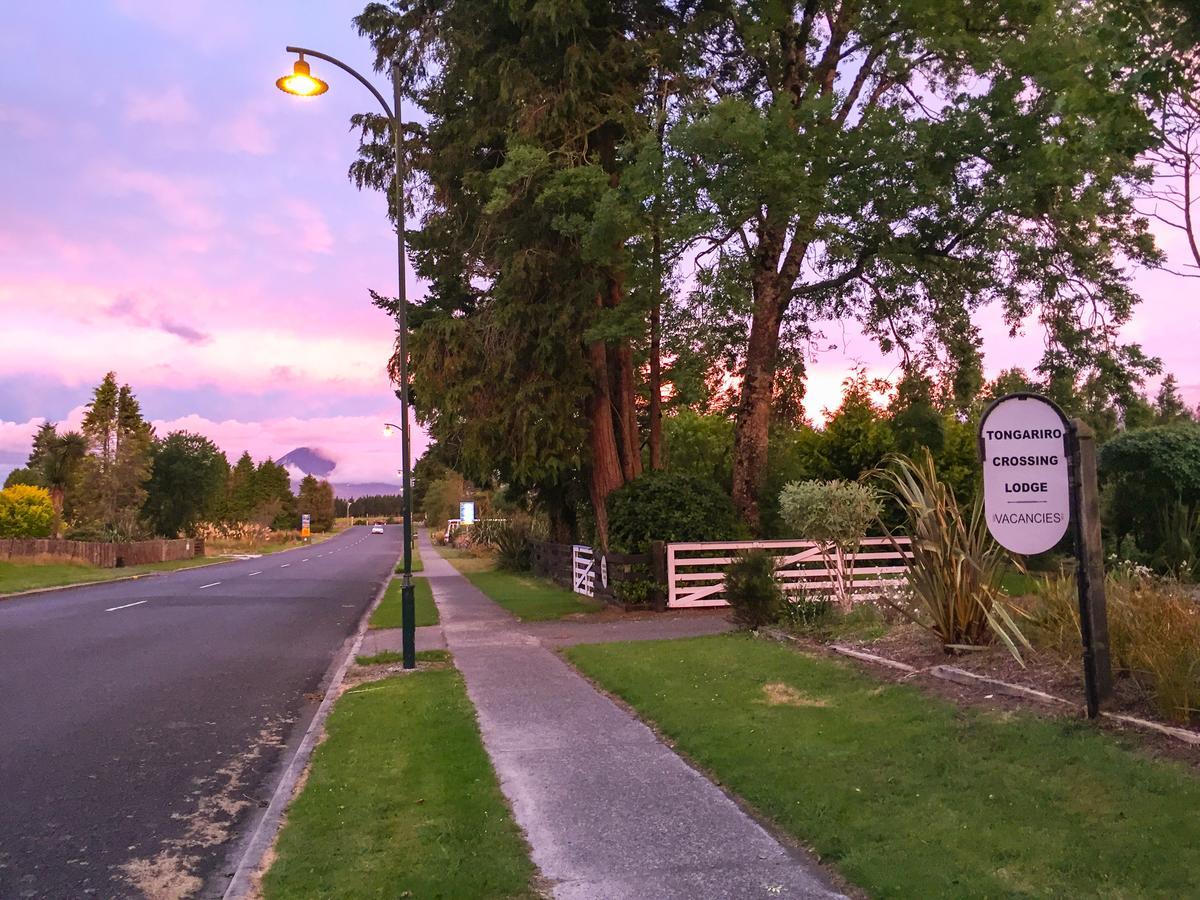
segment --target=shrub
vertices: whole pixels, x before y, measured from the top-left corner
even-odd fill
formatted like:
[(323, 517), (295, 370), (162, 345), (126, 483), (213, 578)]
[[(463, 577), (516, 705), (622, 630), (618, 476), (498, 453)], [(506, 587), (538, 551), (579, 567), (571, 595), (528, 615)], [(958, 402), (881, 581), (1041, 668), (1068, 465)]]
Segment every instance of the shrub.
[(497, 564), (500, 569), (511, 571), (526, 571), (530, 569), (532, 552), (531, 541), (531, 524), (526, 520), (515, 517), (498, 524), (493, 533), (493, 539), (497, 552)]
[(907, 604), (892, 604), (903, 616), (936, 634), (946, 648), (982, 645), (994, 635), (1002, 641), (1018, 661), (1022, 660), (1017, 645), (1030, 646), (1000, 600), (1002, 594), (1000, 583), (1008, 558), (987, 531), (981, 500), (977, 498), (969, 514), (964, 517), (950, 488), (938, 478), (932, 457), (926, 449), (920, 462), (901, 456), (892, 457), (892, 464), (882, 475), (904, 511), (910, 533), (912, 556), (905, 569), (915, 608)]
[(666, 587), (655, 580), (651, 568), (643, 564), (632, 564), (629, 568), (625, 578), (619, 580), (614, 577), (613, 567), (610, 567), (610, 583), (614, 595), (620, 602), (629, 607), (649, 607), (657, 595), (665, 595)]
[(1190, 581), (1200, 574), (1200, 506), (1194, 511), (1178, 499), (1162, 507), (1159, 516), (1159, 528), (1160, 540), (1158, 550), (1151, 561), (1157, 569), (1183, 581)]
[[(1185, 723), (1200, 709), (1200, 605), (1179, 583), (1153, 577), (1144, 568), (1128, 565), (1106, 575), (1106, 586), (1110, 655), (1113, 666), (1150, 694), (1163, 716)], [(1065, 659), (1079, 660), (1081, 651), (1077, 588), (1073, 576), (1046, 577), (1039, 580), (1032, 604), (1022, 609), (1037, 642)]]
[(798, 538), (821, 542), (821, 556), (829, 569), (836, 572), (835, 595), (844, 609), (849, 609), (852, 559), (847, 557), (854, 553), (869, 527), (879, 519), (883, 507), (875, 491), (859, 483), (841, 480), (821, 481), (794, 482), (785, 486), (780, 495), (781, 516)]
[(506, 528), (508, 520), (494, 519), (483, 519), (477, 521), (468, 528), (470, 542), (474, 546), (497, 546), (500, 532)]
[(0, 490), (0, 538), (45, 538), (52, 533), (55, 516), (55, 510), (48, 489), (19, 483)]
[(1172, 543), (1176, 539), (1178, 520), (1163, 515), (1163, 511), (1176, 503), (1193, 510), (1200, 508), (1200, 424), (1185, 422), (1129, 431), (1114, 436), (1100, 448), (1098, 461), (1107, 501), (1105, 510), (1106, 528), (1118, 542), (1131, 533), (1136, 537), (1136, 544), (1153, 560), (1160, 571), (1169, 571), (1180, 549)]
[(822, 597), (803, 594), (794, 598), (786, 598), (780, 605), (778, 611), (778, 621), (786, 629), (792, 631), (805, 631), (813, 628), (829, 619), (833, 605), (831, 601)]
[(612, 493), (607, 502), (610, 547), (618, 552), (631, 553), (647, 552), (651, 540), (672, 541), (702, 541), (734, 538), (740, 533), (730, 498), (717, 487), (696, 477), (663, 471), (653, 471), (645, 473)]
[(725, 569), (725, 596), (732, 609), (731, 620), (741, 628), (756, 629), (773, 622), (778, 618), (784, 598), (775, 578), (776, 562), (774, 556), (765, 551), (751, 551), (741, 555)]
[(225, 545), (240, 547), (253, 548), (285, 536), (258, 522), (242, 522), (224, 523), (200, 522), (194, 527), (195, 536), (204, 539), (210, 547)]
[(881, 504), (875, 490), (859, 483), (841, 480), (792, 482), (784, 487), (780, 496), (781, 515), (798, 538), (832, 543), (843, 547), (856, 545), (878, 519), (881, 511)]

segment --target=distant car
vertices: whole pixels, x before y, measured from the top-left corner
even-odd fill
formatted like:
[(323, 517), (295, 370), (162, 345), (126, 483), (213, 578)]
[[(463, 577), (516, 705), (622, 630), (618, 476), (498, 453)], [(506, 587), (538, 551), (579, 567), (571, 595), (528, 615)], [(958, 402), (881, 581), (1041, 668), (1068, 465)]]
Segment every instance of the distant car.
[(383, 523), (377, 523), (372, 526), (371, 533), (374, 534), (384, 534), (385, 529)]

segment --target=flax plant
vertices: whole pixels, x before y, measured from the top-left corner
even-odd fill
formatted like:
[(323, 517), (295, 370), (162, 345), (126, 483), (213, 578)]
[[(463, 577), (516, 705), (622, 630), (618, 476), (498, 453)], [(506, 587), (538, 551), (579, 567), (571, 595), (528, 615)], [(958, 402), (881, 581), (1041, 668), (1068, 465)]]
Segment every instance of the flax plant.
[(915, 608), (891, 603), (902, 615), (936, 635), (948, 650), (973, 648), (987, 643), (995, 635), (1023, 665), (1020, 648), (1030, 645), (1001, 601), (1000, 580), (1009, 557), (988, 533), (981, 503), (978, 499), (964, 517), (950, 488), (938, 478), (931, 454), (926, 450), (918, 461), (898, 454), (889, 458), (890, 465), (879, 473), (884, 484), (906, 513), (912, 556), (907, 563), (906, 575)]

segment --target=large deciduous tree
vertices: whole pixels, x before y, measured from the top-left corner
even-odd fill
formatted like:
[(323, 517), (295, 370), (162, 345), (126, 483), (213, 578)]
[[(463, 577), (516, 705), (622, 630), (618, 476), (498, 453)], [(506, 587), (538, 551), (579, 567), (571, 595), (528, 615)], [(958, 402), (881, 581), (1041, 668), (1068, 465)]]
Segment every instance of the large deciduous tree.
[(1151, 236), (1132, 210), (1131, 189), (1145, 175), (1136, 162), (1153, 138), (1141, 93), (1156, 89), (1155, 56), (1142, 40), (1128, 3), (1065, 0), (795, 0), (711, 2), (697, 19), (694, 64), (709, 86), (670, 135), (706, 241), (709, 295), (724, 292), (723, 306), (749, 323), (742, 348), (732, 491), (741, 514), (755, 523), (779, 372), (795, 363), (793, 348), (823, 322), (854, 317), (885, 351), (900, 348), (919, 368), (977, 366), (978, 338), (970, 313), (983, 303), (998, 302), (1011, 328), (1041, 322), (1048, 336), (1041, 371), (1049, 378), (1068, 372), (1102, 379), (1106, 390), (1121, 391), (1153, 365), (1136, 347), (1121, 346), (1118, 333), (1136, 301), (1124, 266), (1158, 260)]
[(230, 469), (224, 453), (210, 440), (201, 435), (177, 430), (154, 444), (150, 478), (147, 485), (147, 499), (143, 511), (156, 533), (170, 537), (174, 537), (190, 529), (201, 519), (211, 517), (218, 510)]

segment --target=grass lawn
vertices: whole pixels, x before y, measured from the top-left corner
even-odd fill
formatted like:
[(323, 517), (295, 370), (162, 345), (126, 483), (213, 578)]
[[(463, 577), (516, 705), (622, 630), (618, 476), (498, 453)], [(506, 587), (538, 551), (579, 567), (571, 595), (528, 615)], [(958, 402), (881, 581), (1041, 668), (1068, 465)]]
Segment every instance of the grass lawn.
[(526, 847), (501, 794), (478, 733), (474, 712), (456, 669), (426, 670), (361, 685), (342, 695), (327, 723), (328, 738), (315, 751), (305, 788), (291, 806), (277, 845), (277, 858), (263, 881), (264, 898), (314, 898), (442, 897), (535, 898), (532, 882), (535, 872)]
[(74, 563), (26, 563), (0, 562), (0, 595), (42, 588), (107, 581), (155, 572), (173, 571), (222, 561), (204, 557), (191, 559), (118, 568), (103, 568)]
[[(423, 564), (418, 547), (414, 545), (412, 552), (412, 573), (423, 572)], [(403, 557), (399, 560), (395, 567), (395, 572), (399, 574), (403, 572)]]
[(573, 592), (542, 578), (525, 573), (515, 573), (489, 569), (464, 573), (470, 582), (502, 606), (524, 621), (536, 621), (558, 619), (571, 614), (596, 612), (603, 607), (603, 603)]
[(488, 556), (478, 556), (471, 552), (450, 547), (437, 547), (438, 552), (474, 585), (502, 606), (524, 621), (537, 621), (558, 619), (572, 614), (596, 612), (603, 608), (603, 603), (565, 589), (550, 581), (528, 573), (513, 573), (496, 569), (494, 559)]
[(922, 693), (914, 686), (885, 684), (842, 664), (738, 634), (673, 641), (577, 646), (565, 652), (579, 668), (631, 704), (704, 769), (875, 897), (1195, 897), (1200, 858), (1200, 776), (1180, 764), (1151, 760), (1117, 738), (1078, 721), (1040, 719), (1030, 715), (961, 708)]
[[(402, 628), (401, 607), (401, 596), (402, 578), (393, 577), (382, 600), (372, 615), (369, 625), (370, 629)], [(437, 625), (439, 621), (438, 613), (428, 581), (424, 576), (413, 578), (414, 592), (416, 627)]]

